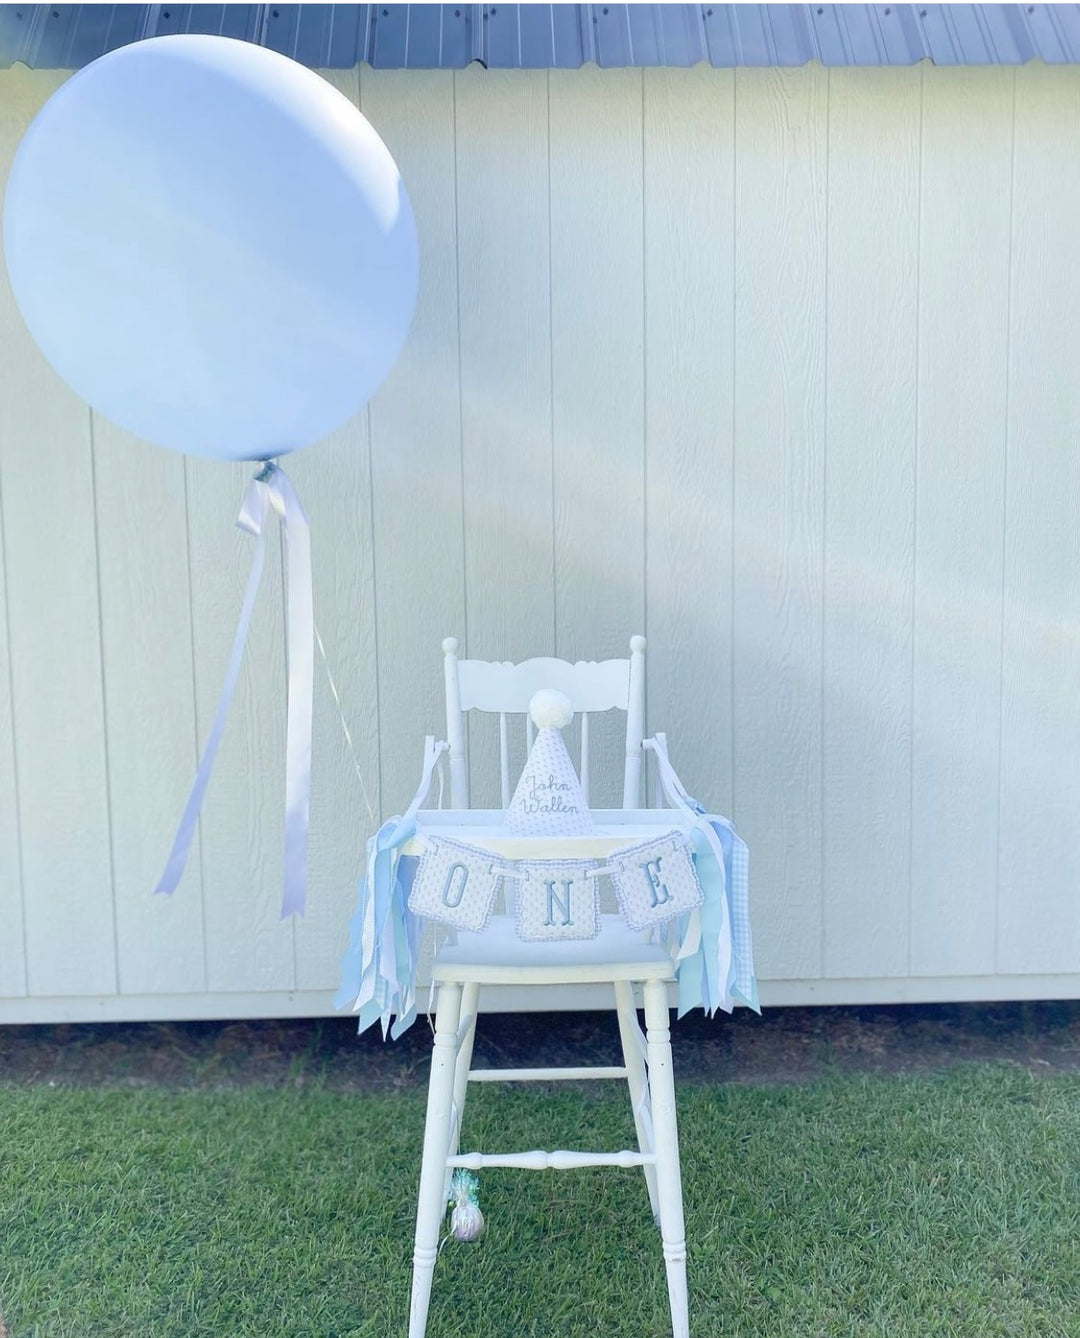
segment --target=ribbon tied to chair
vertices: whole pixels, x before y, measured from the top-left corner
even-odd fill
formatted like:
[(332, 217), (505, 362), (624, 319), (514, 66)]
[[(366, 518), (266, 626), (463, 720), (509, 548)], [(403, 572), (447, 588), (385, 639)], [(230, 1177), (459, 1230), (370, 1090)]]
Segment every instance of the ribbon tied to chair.
[(225, 680), (206, 745), (163, 874), (154, 891), (171, 895), (182, 877), (234, 693), (265, 564), (267, 529), (271, 514), (276, 514), (285, 530), (287, 555), (287, 696), (284, 881), (281, 917), (305, 911), (310, 788), (314, 659), (314, 620), (309, 521), (284, 470), (268, 461), (247, 487), (236, 524), (255, 538), (255, 547)]

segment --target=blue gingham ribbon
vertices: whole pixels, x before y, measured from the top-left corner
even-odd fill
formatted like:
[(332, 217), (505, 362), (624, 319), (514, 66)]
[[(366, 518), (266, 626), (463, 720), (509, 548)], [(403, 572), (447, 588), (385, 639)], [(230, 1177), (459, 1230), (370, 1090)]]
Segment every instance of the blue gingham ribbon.
[(749, 854), (746, 846), (728, 819), (707, 813), (701, 804), (689, 795), (670, 763), (665, 735), (661, 733), (643, 743), (655, 755), (661, 785), (670, 802), (693, 822), (700, 853), (712, 856), (698, 861), (697, 871), (706, 893), (701, 912), (701, 947), (679, 964), (679, 1016), (700, 1004), (710, 1013), (720, 1006), (728, 1011), (736, 1000), (760, 1012), (754, 964), (749, 909)]

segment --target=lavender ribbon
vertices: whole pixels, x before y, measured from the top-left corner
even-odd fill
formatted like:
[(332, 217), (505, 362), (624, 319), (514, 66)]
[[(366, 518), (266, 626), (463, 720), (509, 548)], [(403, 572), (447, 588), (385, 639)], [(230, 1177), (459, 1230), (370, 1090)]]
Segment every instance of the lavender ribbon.
[(306, 861), (309, 814), (314, 660), (314, 625), (309, 522), (289, 480), (278, 466), (269, 461), (248, 485), (236, 524), (255, 538), (256, 545), (222, 693), (199, 766), (166, 866), (154, 892), (171, 895), (182, 877), (236, 685), (265, 562), (267, 520), (273, 510), (284, 525), (287, 548), (287, 617), (288, 683), (287, 706), (284, 886), (281, 916), (304, 912), (306, 897)]

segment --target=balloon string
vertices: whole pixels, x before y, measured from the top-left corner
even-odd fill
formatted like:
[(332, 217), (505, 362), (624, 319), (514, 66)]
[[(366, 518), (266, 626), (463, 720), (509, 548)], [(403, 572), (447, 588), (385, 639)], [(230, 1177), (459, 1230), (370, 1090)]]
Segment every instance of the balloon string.
[(338, 691), (331, 671), (329, 662), (317, 623), (314, 623), (315, 637), (332, 695), (338, 710), (342, 731), (346, 741), (360, 785), (364, 801), (372, 824), (376, 824), (376, 813), (372, 804), (354, 743), (344, 712)]
[[(340, 723), (354, 766), (370, 821), (373, 825), (377, 825), (377, 816), (371, 801), (363, 773), (330, 666), (323, 641), (317, 623), (313, 620), (313, 627), (316, 643), (320, 653), (329, 686), (336, 706), (338, 710)], [(277, 465), (276, 459), (264, 463), (263, 474)]]

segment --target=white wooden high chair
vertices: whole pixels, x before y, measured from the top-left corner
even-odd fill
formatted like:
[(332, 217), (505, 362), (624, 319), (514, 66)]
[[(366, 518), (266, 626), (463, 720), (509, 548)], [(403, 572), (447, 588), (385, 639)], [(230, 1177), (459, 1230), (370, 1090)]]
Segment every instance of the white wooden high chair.
[[(409, 1338), (424, 1338), (433, 1276), (453, 1168), (511, 1167), (558, 1170), (601, 1165), (643, 1167), (651, 1206), (661, 1232), (674, 1338), (688, 1338), (686, 1253), (669, 1025), (668, 984), (675, 976), (669, 954), (628, 929), (620, 915), (604, 915), (597, 939), (567, 943), (525, 943), (515, 937), (511, 916), (496, 916), (485, 932), (459, 935), (459, 942), (438, 952), (432, 968), (438, 999), (417, 1214)], [(644, 637), (631, 638), (629, 659), (573, 664), (545, 657), (514, 665), (457, 659), (457, 640), (443, 641), (452, 809), (469, 809), (463, 712), (475, 709), (499, 714), (502, 807), (510, 801), (507, 714), (525, 713), (530, 745), (529, 699), (541, 688), (555, 688), (566, 695), (581, 718), (581, 782), (588, 798), (588, 713), (618, 708), (627, 712), (623, 810), (641, 809), (644, 709)], [(628, 1084), (639, 1148), (608, 1153), (574, 1151), (458, 1154), (461, 1125), (468, 1082), (549, 1080), (624, 1077)], [(470, 1068), (480, 991), (485, 984), (564, 986), (587, 983), (612, 984), (625, 1062), (619, 1067), (476, 1070)], [(646, 1032), (639, 1026), (633, 991), (635, 982), (643, 986)]]

